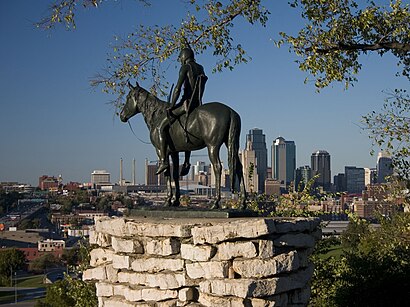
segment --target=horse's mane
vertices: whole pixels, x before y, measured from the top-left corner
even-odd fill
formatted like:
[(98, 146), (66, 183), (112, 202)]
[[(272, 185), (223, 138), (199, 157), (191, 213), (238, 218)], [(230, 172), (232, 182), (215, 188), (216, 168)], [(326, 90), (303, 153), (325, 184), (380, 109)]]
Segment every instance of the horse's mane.
[(144, 116), (147, 123), (150, 127), (156, 126), (158, 122), (162, 120), (163, 116), (165, 116), (168, 108), (172, 105), (171, 104), (160, 99), (145, 89), (139, 86), (139, 91), (143, 92), (146, 96), (146, 99), (140, 103), (140, 108), (144, 110)]

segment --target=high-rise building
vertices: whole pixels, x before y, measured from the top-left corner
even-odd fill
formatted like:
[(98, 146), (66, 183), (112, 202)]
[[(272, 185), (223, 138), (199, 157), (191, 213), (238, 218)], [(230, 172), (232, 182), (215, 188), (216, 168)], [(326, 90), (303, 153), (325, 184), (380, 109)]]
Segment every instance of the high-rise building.
[(385, 183), (386, 181), (386, 177), (391, 176), (393, 173), (392, 160), (391, 156), (387, 153), (383, 151), (378, 154), (377, 163), (377, 183)]
[(254, 150), (249, 149), (248, 142), (247, 144), (247, 148), (240, 153), (241, 162), (243, 166), (243, 173), (246, 191), (251, 192), (258, 192), (259, 190), (257, 171), (257, 161), (256, 154)]
[(288, 185), (294, 180), (295, 171), (296, 167), (296, 147), (294, 141), (287, 141), (282, 137), (278, 137), (273, 143), (271, 150), (272, 152), (271, 162), (272, 164), (272, 178)]
[(158, 166), (157, 161), (152, 162), (147, 159), (145, 161), (145, 185), (165, 185), (166, 182), (164, 172), (158, 175), (155, 174), (158, 168)]
[(95, 185), (98, 184), (110, 184), (110, 173), (105, 170), (94, 170), (91, 174), (91, 184)]
[(255, 175), (258, 179), (258, 189), (257, 191), (261, 193), (264, 192), (264, 186), (265, 180), (267, 176), (267, 148), (266, 144), (265, 137), (262, 130), (257, 128), (249, 130), (249, 134), (246, 135), (246, 150), (254, 150), (256, 159)]
[(368, 185), (377, 183), (377, 169), (375, 168), (364, 168), (365, 172), (365, 185), (368, 186)]
[(359, 168), (352, 166), (345, 166), (345, 173), (346, 189), (348, 193), (360, 194), (365, 188), (365, 172), (364, 168)]
[(304, 188), (309, 181), (312, 177), (311, 172), (311, 167), (306, 165), (298, 168), (295, 171), (295, 181), (294, 188), (297, 190), (295, 191), (299, 191)]
[(346, 181), (345, 174), (343, 173), (339, 173), (339, 174), (334, 176), (334, 183), (335, 191), (338, 192), (344, 192), (347, 190), (346, 187)]
[(331, 170), (330, 155), (327, 151), (323, 150), (319, 150), (311, 154), (311, 161), (312, 177), (318, 175), (320, 176), (315, 180), (315, 187), (321, 186), (326, 191), (330, 191), (331, 187)]

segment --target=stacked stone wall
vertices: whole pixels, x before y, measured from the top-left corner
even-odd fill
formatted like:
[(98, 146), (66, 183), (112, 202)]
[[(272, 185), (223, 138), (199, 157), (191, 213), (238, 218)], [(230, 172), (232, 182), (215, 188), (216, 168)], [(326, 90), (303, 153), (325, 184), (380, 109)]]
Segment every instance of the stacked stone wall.
[(90, 242), (95, 247), (91, 252), (90, 268), (83, 273), (83, 280), (95, 281), (99, 307), (158, 306), (253, 306), (257, 307), (280, 306), (306, 306), (310, 296), (309, 281), (314, 270), (308, 258), (321, 235), (318, 218), (249, 218), (227, 219), (182, 219), (110, 218), (104, 217), (96, 220), (96, 224), (90, 236)]

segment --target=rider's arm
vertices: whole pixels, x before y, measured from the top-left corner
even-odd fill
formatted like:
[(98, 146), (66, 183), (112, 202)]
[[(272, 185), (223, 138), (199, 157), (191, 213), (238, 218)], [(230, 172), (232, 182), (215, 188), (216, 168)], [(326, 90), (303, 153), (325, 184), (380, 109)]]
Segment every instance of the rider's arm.
[(174, 89), (171, 100), (171, 108), (174, 107), (179, 97), (183, 83), (187, 74), (187, 70), (186, 66), (188, 65), (183, 65), (180, 70), (179, 75), (178, 81)]

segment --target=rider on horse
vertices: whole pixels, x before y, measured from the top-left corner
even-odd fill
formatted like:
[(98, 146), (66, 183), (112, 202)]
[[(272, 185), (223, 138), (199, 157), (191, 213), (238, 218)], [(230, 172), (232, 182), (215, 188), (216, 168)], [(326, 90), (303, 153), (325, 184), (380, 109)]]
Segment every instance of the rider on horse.
[[(205, 75), (203, 66), (195, 62), (193, 49), (187, 47), (182, 49), (179, 55), (179, 60), (181, 64), (178, 81), (172, 94), (171, 103), (171, 107), (167, 110), (167, 114), (158, 127), (159, 131), (161, 145), (158, 152), (159, 158), (159, 165), (156, 174), (158, 174), (164, 171), (169, 167), (169, 163), (167, 153), (168, 140), (167, 131), (172, 123), (178, 118), (185, 113), (188, 118), (190, 112), (201, 104), (205, 85), (208, 78)], [(185, 155), (185, 160), (181, 172), (181, 176), (188, 174), (190, 166), (189, 160), (191, 152), (186, 150)], [(179, 103), (176, 103), (180, 94), (182, 85), (184, 85), (184, 89), (183, 94)], [(185, 131), (187, 142), (189, 141), (186, 126), (187, 121), (185, 121)]]

